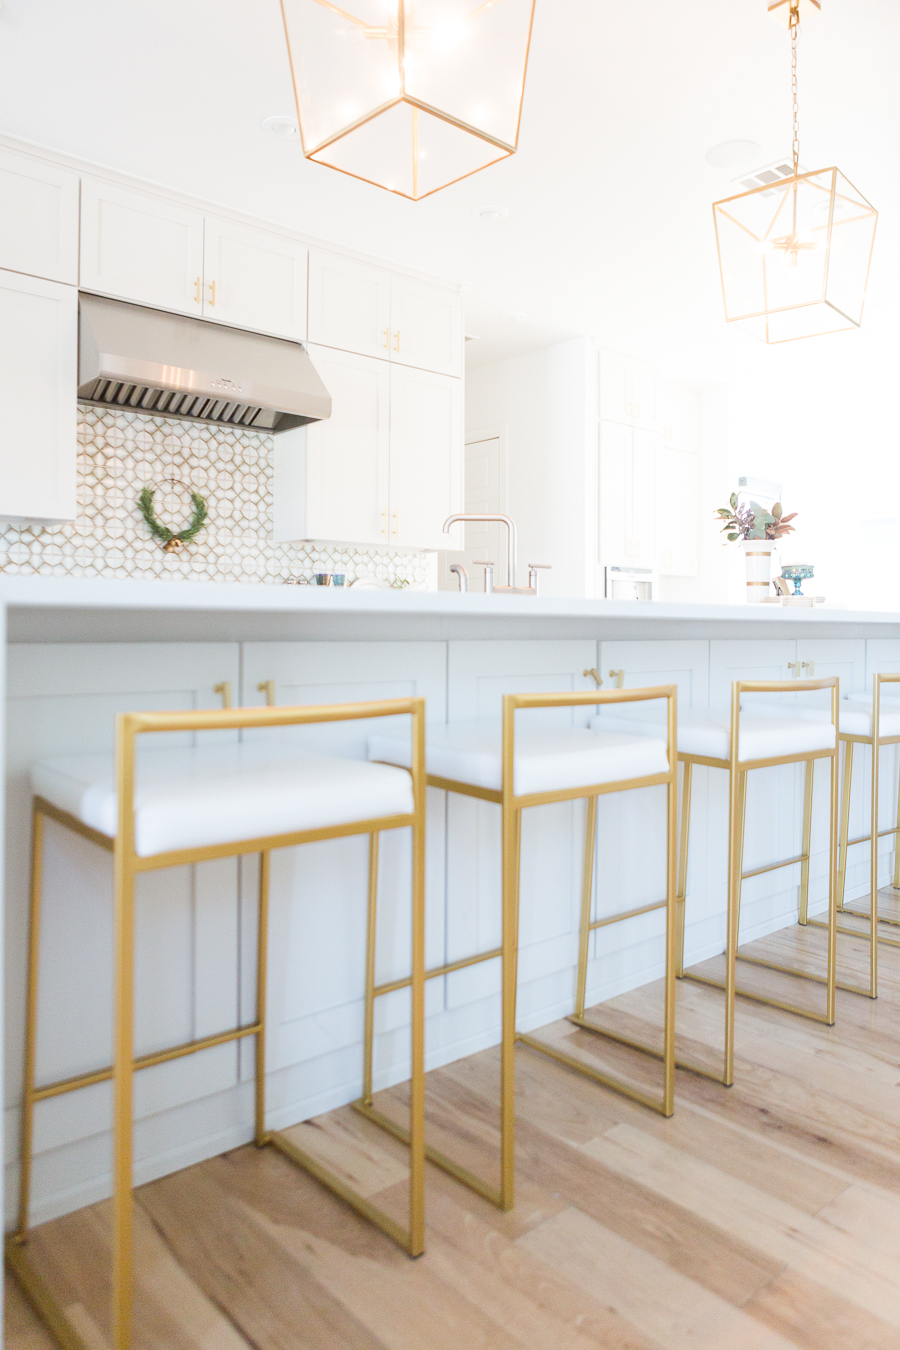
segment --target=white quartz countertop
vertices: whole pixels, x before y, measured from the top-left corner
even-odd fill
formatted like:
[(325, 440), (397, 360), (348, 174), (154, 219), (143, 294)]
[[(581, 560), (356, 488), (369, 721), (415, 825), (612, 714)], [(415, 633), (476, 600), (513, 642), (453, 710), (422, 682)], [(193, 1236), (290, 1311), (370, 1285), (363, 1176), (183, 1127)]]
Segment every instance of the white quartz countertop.
[(386, 640), (445, 640), (453, 638), (595, 638), (609, 640), (680, 638), (816, 637), (900, 637), (900, 613), (838, 610), (825, 607), (731, 606), (386, 590), (382, 591), (300, 586), (24, 577), (0, 578), (0, 598), (6, 611), (9, 642), (157, 641)]

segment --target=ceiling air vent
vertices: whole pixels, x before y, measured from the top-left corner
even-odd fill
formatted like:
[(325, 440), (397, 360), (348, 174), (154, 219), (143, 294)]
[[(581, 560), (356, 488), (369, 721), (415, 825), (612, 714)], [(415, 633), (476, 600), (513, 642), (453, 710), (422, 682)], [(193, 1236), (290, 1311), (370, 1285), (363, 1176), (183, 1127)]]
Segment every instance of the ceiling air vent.
[[(749, 175), (742, 175), (732, 180), (735, 186), (739, 186), (748, 191), (766, 186), (792, 176), (793, 172), (793, 164), (791, 159), (783, 159), (764, 167)], [(806, 172), (801, 165), (799, 173)], [(764, 191), (763, 196), (774, 195)]]

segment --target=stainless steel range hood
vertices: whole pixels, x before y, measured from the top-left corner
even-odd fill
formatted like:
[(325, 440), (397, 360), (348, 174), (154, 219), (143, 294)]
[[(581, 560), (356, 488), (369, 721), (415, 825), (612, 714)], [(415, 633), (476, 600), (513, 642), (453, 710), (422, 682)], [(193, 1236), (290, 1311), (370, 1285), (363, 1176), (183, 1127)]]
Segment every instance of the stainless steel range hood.
[(278, 432), (331, 417), (331, 399), (302, 344), (114, 300), (83, 294), (79, 298), (79, 400), (155, 415)]

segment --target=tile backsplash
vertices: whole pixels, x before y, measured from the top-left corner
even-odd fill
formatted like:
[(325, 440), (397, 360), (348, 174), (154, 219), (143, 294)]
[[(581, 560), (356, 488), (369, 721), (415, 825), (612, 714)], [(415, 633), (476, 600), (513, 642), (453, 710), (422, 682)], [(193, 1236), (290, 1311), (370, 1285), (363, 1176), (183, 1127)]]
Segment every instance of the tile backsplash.
[[(427, 554), (347, 546), (272, 543), (271, 538), (273, 436), (243, 429), (172, 420), (78, 404), (78, 518), (73, 522), (53, 526), (0, 524), (0, 571), (7, 574), (265, 583), (309, 581), (316, 572), (344, 573), (348, 579), (370, 577), (419, 590), (427, 587)], [(190, 524), (192, 489), (207, 501), (208, 520), (196, 539), (177, 552), (167, 553), (151, 535), (136, 503), (144, 486), (155, 488), (153, 506), (158, 519), (176, 532)]]

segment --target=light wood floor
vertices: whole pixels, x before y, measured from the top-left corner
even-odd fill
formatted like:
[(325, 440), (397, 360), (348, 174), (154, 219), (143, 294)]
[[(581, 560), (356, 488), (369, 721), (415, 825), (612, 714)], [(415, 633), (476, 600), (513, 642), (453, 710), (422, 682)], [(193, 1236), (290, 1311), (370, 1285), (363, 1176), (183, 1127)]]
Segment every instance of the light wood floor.
[[(243, 1148), (141, 1188), (136, 1350), (630, 1350), (899, 1350), (900, 1328), (900, 949), (881, 946), (881, 994), (877, 1002), (840, 992), (834, 1029), (739, 999), (736, 1084), (730, 1091), (691, 1073), (678, 1073), (676, 1115), (667, 1121), (522, 1046), (518, 1052), (517, 1206), (504, 1215), (435, 1169), (428, 1170), (428, 1252), (415, 1263), (275, 1151)], [(106, 1346), (107, 1208), (99, 1205), (36, 1229), (31, 1248), (90, 1346)], [(432, 1139), (489, 1176), (495, 1166), (497, 1053), (491, 1050), (429, 1075), (429, 1128)], [(384, 1207), (404, 1213), (403, 1150), (348, 1107), (298, 1128)], [(722, 996), (694, 983), (679, 984), (679, 1053), (708, 1058), (721, 1035)], [(560, 1022), (541, 1033), (646, 1085), (659, 1073), (656, 1063)], [(653, 985), (600, 1006), (595, 1016), (649, 1038), (660, 1033), (660, 985)], [(793, 927), (753, 945), (756, 954), (818, 967), (825, 934)], [(13, 1285), (7, 1312), (7, 1350), (47, 1350), (52, 1346)], [(840, 938), (841, 979), (863, 979), (866, 948), (853, 938)], [(791, 979), (786, 998), (822, 1001), (819, 986)], [(783, 978), (745, 964), (740, 979), (771, 987)], [(402, 1110), (402, 1092), (381, 1103)]]

